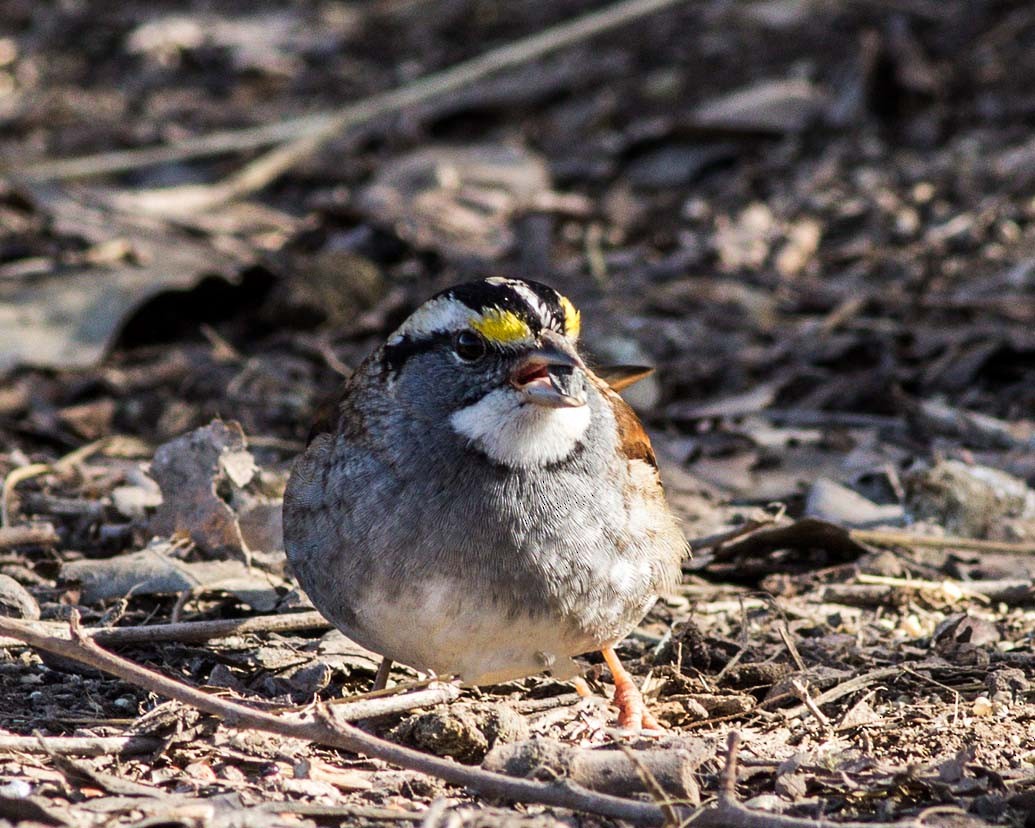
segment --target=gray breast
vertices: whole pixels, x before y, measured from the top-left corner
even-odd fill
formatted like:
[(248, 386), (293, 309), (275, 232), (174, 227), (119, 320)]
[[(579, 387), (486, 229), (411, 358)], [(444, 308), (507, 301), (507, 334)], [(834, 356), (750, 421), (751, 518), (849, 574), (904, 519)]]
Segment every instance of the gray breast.
[(364, 630), (356, 611), (367, 597), (418, 595), (423, 585), (445, 579), (466, 585), (471, 601), (508, 617), (552, 616), (566, 623), (611, 630), (637, 623), (654, 593), (649, 550), (628, 536), (627, 467), (616, 460), (614, 422), (603, 401), (594, 396), (592, 421), (583, 444), (568, 458), (545, 470), (515, 471), (495, 464), (460, 442), (455, 434), (396, 418), (392, 446), (409, 445), (413, 451), (403, 462), (390, 447), (321, 436), (297, 465), (285, 499), (286, 550), (300, 582), (320, 610), (360, 642), (391, 652), (383, 638), (392, 632)]

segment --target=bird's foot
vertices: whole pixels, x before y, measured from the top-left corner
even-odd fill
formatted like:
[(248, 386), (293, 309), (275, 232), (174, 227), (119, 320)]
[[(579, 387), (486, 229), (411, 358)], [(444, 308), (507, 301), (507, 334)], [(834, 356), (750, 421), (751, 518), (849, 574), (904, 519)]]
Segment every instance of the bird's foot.
[(627, 684), (617, 682), (613, 701), (619, 712), (618, 725), (619, 729), (636, 731), (651, 730), (665, 730), (662, 726), (646, 707), (642, 694), (633, 682), (629, 680)]
[(621, 663), (612, 648), (607, 648), (602, 651), (613, 677), (615, 688), (613, 701), (619, 712), (618, 725), (620, 729), (638, 731), (661, 731), (665, 729), (647, 709), (641, 692), (628, 672)]

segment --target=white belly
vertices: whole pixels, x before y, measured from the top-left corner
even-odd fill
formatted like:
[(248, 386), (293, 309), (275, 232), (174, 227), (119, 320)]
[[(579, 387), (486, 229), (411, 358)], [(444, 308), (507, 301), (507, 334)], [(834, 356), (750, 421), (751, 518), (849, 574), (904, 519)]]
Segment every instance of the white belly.
[(342, 630), (357, 642), (398, 662), (441, 675), (459, 676), (467, 684), (493, 684), (547, 671), (561, 680), (577, 675), (578, 668), (570, 657), (613, 643), (598, 641), (549, 615), (511, 614), (450, 581), (440, 580), (417, 590), (407, 589), (405, 594), (355, 604), (356, 623), (354, 628)]

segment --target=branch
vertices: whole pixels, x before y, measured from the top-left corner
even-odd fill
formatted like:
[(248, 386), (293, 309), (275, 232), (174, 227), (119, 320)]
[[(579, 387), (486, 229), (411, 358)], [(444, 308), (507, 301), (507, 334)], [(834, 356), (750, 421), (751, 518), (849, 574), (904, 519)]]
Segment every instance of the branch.
[(928, 536), (902, 531), (853, 529), (849, 531), (851, 538), (861, 543), (867, 543), (880, 546), (905, 546), (944, 549), (960, 549), (969, 551), (1028, 555), (1035, 554), (1035, 542), (1019, 542), (997, 541), (954, 536)]
[(161, 739), (143, 736), (76, 737), (50, 736), (16, 736), (2, 735), (0, 739), (0, 755), (13, 754), (77, 755), (82, 756), (107, 756), (152, 753), (162, 748), (165, 742)]
[[(81, 631), (99, 643), (111, 646), (173, 642), (198, 643), (231, 636), (270, 632), (287, 632), (330, 629), (331, 625), (319, 612), (307, 612), (260, 616), (238, 619), (227, 619), (107, 628), (88, 628)], [(33, 627), (39, 631), (59, 635), (67, 631), (67, 623), (33, 622)], [(21, 638), (0, 638), (0, 648), (15, 646), (25, 643)]]
[(172, 146), (30, 165), (17, 172), (19, 178), (40, 181), (126, 170), (143, 165), (287, 141), (222, 181), (209, 185), (175, 187), (128, 194), (118, 200), (117, 206), (147, 210), (154, 213), (197, 211), (208, 209), (264, 188), (294, 165), (318, 151), (323, 144), (350, 128), (464, 87), (495, 72), (514, 67), (687, 0), (625, 0), (610, 7), (555, 26), (424, 77), (402, 87), (374, 95), (337, 110), (238, 133), (224, 132)]
[(85, 664), (164, 697), (176, 700), (222, 719), (227, 725), (240, 729), (254, 729), (357, 753), (439, 778), (454, 785), (469, 788), (483, 795), (593, 813), (642, 825), (655, 825), (661, 823), (661, 810), (654, 805), (591, 792), (573, 785), (554, 785), (518, 779), (462, 765), (388, 742), (318, 711), (315, 718), (307, 721), (272, 715), (204, 692), (122, 658), (101, 648), (74, 625), (72, 639), (49, 636), (24, 623), (0, 616), (0, 633), (19, 639), (35, 648)]
[[(328, 707), (318, 707), (312, 720), (276, 716), (207, 693), (122, 658), (101, 648), (78, 627), (77, 616), (73, 616), (71, 639), (50, 636), (21, 621), (0, 616), (0, 633), (16, 638), (37, 649), (80, 662), (161, 696), (173, 699), (220, 718), (230, 727), (258, 730), (361, 754), (438, 778), (456, 786), (467, 787), (481, 795), (590, 813), (643, 825), (663, 825), (664, 813), (657, 805), (593, 792), (571, 783), (555, 784), (519, 779), (435, 757), (385, 741), (344, 722), (333, 719)], [(681, 809), (697, 828), (726, 828), (731, 824), (746, 828), (920, 828), (916, 821), (892, 823), (833, 822), (765, 813), (748, 809), (735, 800), (736, 758), (739, 734), (730, 734), (728, 757), (717, 804), (689, 811)]]
[(26, 546), (52, 546), (58, 542), (59, 537), (53, 525), (48, 523), (44, 523), (26, 526), (8, 526), (0, 527), (0, 550)]

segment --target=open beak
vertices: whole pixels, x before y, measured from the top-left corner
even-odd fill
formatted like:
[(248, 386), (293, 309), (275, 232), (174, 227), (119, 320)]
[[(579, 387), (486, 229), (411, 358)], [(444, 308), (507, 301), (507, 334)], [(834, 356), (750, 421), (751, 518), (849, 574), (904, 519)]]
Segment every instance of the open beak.
[(524, 354), (510, 375), (510, 382), (530, 403), (553, 408), (578, 407), (587, 404), (585, 365), (572, 346), (561, 336), (550, 331), (544, 331), (540, 338), (540, 346)]

